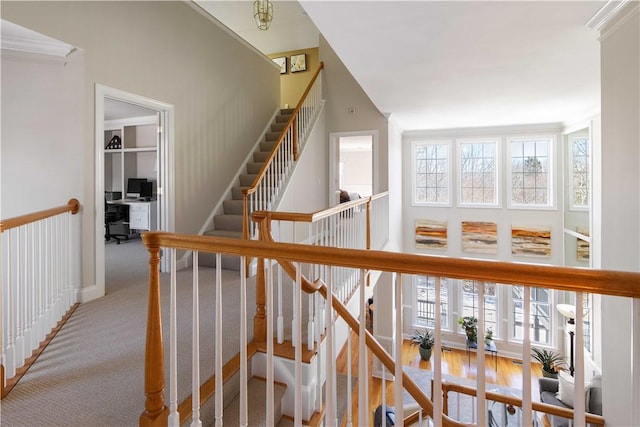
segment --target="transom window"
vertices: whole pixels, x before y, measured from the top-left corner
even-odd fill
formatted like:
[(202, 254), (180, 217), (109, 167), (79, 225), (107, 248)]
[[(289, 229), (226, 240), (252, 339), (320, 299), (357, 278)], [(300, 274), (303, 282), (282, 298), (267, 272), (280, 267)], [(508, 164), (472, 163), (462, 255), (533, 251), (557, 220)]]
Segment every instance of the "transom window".
[(497, 151), (497, 140), (478, 140), (476, 141), (459, 141), (458, 145), (459, 149), (459, 172), (460, 192), (459, 197), (461, 205), (481, 205), (496, 206), (498, 202)]
[[(542, 288), (531, 288), (530, 297), (530, 318), (528, 324), (528, 329), (530, 333), (530, 338), (533, 343), (551, 345), (551, 290)], [(512, 338), (520, 341), (524, 339), (524, 330), (527, 328), (524, 317), (524, 288), (521, 286), (512, 286), (512, 303), (513, 309), (511, 327), (512, 325)]]
[[(436, 278), (431, 276), (414, 276), (415, 290), (414, 306), (415, 320), (416, 325), (431, 327), (435, 327), (436, 305), (436, 292), (435, 288)], [(446, 329), (449, 327), (448, 322), (449, 302), (448, 293), (448, 282), (446, 278), (441, 278), (440, 302), (441, 328)]]
[(446, 206), (450, 205), (450, 142), (413, 142), (413, 175), (413, 203), (419, 205), (442, 205)]
[(589, 156), (590, 150), (588, 137), (573, 137), (570, 141), (570, 151), (571, 155), (570, 162), (570, 168), (571, 174), (570, 183), (571, 207), (579, 209), (587, 209), (589, 205), (589, 183), (590, 179), (589, 162)]
[[(497, 327), (498, 313), (498, 298), (495, 283), (484, 283), (484, 323), (485, 329), (492, 329), (494, 337), (497, 337), (499, 332)], [(462, 280), (462, 317), (471, 316), (478, 317), (478, 289), (482, 282), (471, 280)], [(478, 330), (478, 336), (482, 336)]]
[(512, 207), (553, 207), (552, 194), (552, 155), (551, 151), (553, 139), (549, 137), (536, 138), (510, 139), (510, 203)]

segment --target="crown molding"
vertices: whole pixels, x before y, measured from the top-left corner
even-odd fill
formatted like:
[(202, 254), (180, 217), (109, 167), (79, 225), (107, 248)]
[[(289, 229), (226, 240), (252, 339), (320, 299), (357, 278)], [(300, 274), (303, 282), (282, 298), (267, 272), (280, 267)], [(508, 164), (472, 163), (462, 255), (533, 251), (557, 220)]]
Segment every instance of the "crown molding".
[(585, 25), (590, 28), (597, 31), (601, 30), (607, 23), (611, 21), (626, 4), (630, 2), (630, 0), (610, 0), (593, 15)]
[(75, 48), (71, 45), (27, 29), (7, 21), (2, 20), (1, 25), (2, 29), (1, 48), (3, 52), (14, 53), (44, 55), (57, 58), (66, 58)]

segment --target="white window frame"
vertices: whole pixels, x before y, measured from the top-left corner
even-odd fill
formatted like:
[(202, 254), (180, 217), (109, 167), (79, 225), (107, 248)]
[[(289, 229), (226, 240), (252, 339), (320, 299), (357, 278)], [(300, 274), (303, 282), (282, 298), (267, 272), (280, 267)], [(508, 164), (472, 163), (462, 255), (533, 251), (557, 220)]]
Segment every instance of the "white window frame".
[[(509, 339), (514, 342), (523, 343), (524, 333), (531, 330), (528, 324), (526, 328), (523, 324), (523, 338), (518, 338), (515, 333), (515, 301), (513, 297), (513, 287), (516, 286), (525, 287), (522, 285), (513, 285), (508, 286), (509, 298)], [(535, 341), (531, 337), (531, 343), (543, 347), (553, 347), (555, 342), (554, 323), (558, 320), (554, 319), (556, 315), (555, 310), (555, 292), (548, 288), (549, 294), (549, 342), (546, 343)], [(534, 301), (531, 301), (531, 305), (533, 306)], [(532, 309), (530, 314), (533, 314)]]
[[(441, 330), (451, 330), (452, 320), (453, 313), (452, 308), (454, 303), (451, 292), (451, 284), (454, 280), (442, 277), (441, 280), (441, 291), (446, 288), (447, 298), (447, 312), (445, 317), (441, 321)], [(417, 292), (418, 284), (418, 275), (413, 275), (413, 299), (414, 303), (413, 306), (413, 325), (422, 328), (435, 328), (435, 318), (434, 320), (434, 324), (431, 325), (418, 319), (418, 290)], [(430, 276), (435, 280), (436, 276)]]
[[(569, 195), (570, 199), (569, 206), (569, 210), (574, 211), (588, 211), (591, 203), (591, 182), (592, 184), (591, 175), (592, 171), (591, 158), (591, 140), (588, 135), (577, 136), (575, 135), (568, 138), (568, 165)], [(588, 144), (587, 163), (587, 195), (588, 201), (587, 205), (575, 205), (574, 182), (574, 168), (575, 164), (573, 146), (576, 139), (586, 139)]]
[[(501, 166), (500, 159), (501, 146), (500, 142), (501, 138), (497, 137), (488, 137), (484, 138), (468, 138), (456, 140), (457, 150), (456, 154), (457, 166), (457, 181), (458, 207), (487, 208), (495, 208), (501, 206), (500, 189), (500, 170)], [(495, 165), (494, 188), (495, 200), (491, 203), (467, 203), (462, 201), (463, 191), (462, 149), (462, 145), (467, 144), (478, 144), (480, 143), (493, 143), (495, 147), (495, 155), (494, 159)]]
[[(555, 158), (556, 148), (556, 136), (552, 134), (542, 134), (538, 135), (523, 135), (507, 137), (507, 157), (506, 161), (507, 177), (507, 204), (509, 209), (546, 210), (556, 210), (556, 193), (555, 189), (556, 185), (556, 162)], [(520, 141), (540, 141), (543, 140), (549, 140), (548, 154), (549, 164), (547, 180), (548, 200), (547, 204), (537, 204), (533, 203), (529, 204), (513, 202), (513, 185), (512, 162), (513, 155), (512, 150), (512, 143)]]
[[(452, 140), (413, 140), (411, 147), (411, 189), (412, 193), (411, 196), (412, 206), (427, 206), (452, 207), (452, 181), (453, 177), (452, 170)], [(416, 166), (417, 158), (416, 151), (419, 146), (424, 146), (427, 145), (442, 145), (446, 147), (447, 153), (447, 202), (440, 202), (418, 201), (417, 198), (417, 164)]]

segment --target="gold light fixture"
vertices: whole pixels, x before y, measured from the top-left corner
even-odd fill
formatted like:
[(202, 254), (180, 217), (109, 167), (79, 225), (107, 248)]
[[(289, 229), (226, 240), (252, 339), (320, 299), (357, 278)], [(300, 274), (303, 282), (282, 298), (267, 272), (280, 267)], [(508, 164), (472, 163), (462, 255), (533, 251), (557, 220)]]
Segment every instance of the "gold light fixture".
[(268, 0), (255, 0), (253, 4), (254, 17), (257, 25), (260, 30), (267, 30), (271, 23), (273, 15), (273, 7), (272, 3)]

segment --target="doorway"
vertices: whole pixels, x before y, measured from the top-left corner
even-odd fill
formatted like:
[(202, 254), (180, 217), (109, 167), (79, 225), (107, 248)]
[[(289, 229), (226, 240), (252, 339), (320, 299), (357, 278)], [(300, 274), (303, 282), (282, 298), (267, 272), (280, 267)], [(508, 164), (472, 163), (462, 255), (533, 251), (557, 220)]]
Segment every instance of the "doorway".
[(368, 197), (374, 194), (378, 189), (378, 183), (374, 172), (377, 168), (377, 157), (378, 135), (377, 131), (363, 131), (361, 132), (343, 132), (330, 134), (330, 199), (333, 205), (339, 204), (339, 195), (341, 190), (348, 192), (352, 196)]
[[(126, 197), (127, 181), (141, 173), (153, 184), (153, 199), (154, 209), (149, 217), (154, 230), (174, 231), (173, 170), (174, 110), (173, 106), (162, 102), (98, 84), (96, 88), (95, 128), (96, 158), (95, 194), (96, 226), (95, 239), (96, 297), (103, 296), (105, 292), (105, 204), (106, 191), (117, 194), (117, 197)], [(147, 138), (151, 138), (152, 150), (148, 147), (132, 148), (122, 144), (123, 150), (108, 151), (105, 147), (105, 131), (113, 133), (116, 128), (123, 132), (133, 128), (138, 135), (141, 129), (146, 129)], [(126, 157), (138, 158), (141, 170), (132, 172), (125, 170), (125, 162), (130, 162)], [(161, 271), (167, 271), (168, 263), (163, 257), (161, 261)]]

